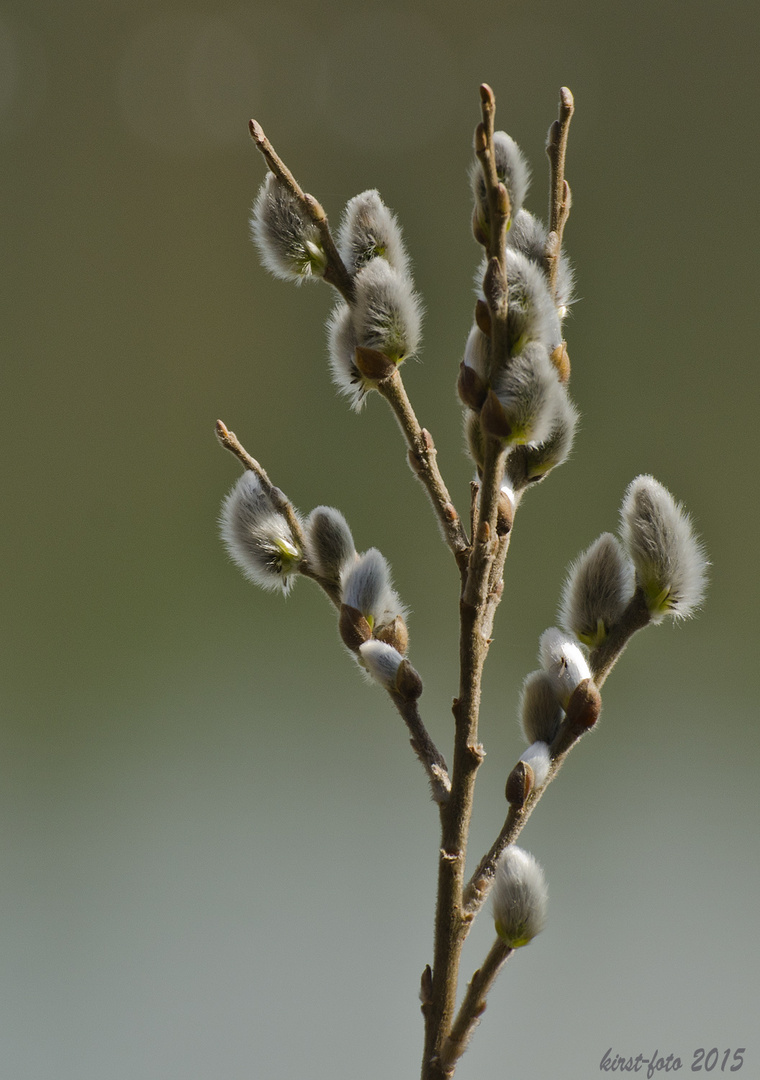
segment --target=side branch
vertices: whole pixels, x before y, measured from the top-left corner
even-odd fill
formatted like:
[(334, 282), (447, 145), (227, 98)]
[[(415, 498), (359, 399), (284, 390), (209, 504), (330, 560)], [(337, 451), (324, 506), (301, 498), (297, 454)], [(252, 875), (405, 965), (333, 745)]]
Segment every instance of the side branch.
[(446, 1075), (452, 1075), (457, 1062), (466, 1049), (474, 1031), (486, 1007), (486, 998), (499, 973), (515, 950), (497, 937), (480, 969), (475, 972), (468, 987), (449, 1036), (444, 1045), (440, 1057)]
[[(530, 791), (522, 806), (511, 805), (503, 827), (487, 854), (483, 857), (464, 890), (464, 910), (472, 919), (484, 902), (492, 885), (498, 860), (505, 848), (516, 841), (534, 808), (558, 773), (568, 754), (589, 728), (583, 714), (585, 703), (581, 696), (577, 696), (578, 717), (571, 716), (575, 695), (569, 707), (568, 714), (550, 748), (551, 764), (546, 780), (540, 789)], [(605, 641), (592, 652), (589, 660), (594, 682), (594, 693), (598, 696), (598, 690), (603, 685), (617, 660), (636, 631), (649, 624), (650, 615), (642, 589), (637, 589), (617, 625), (613, 627)]]
[(249, 131), (254, 142), (264, 157), (271, 172), (280, 179), (300, 202), (318, 229), (327, 261), (324, 279), (335, 287), (349, 304), (353, 299), (355, 294), (354, 282), (338, 251), (331, 233), (326, 213), (316, 198), (304, 192), (290, 171), (277, 153), (258, 122), (252, 119), (249, 123)]
[(560, 91), (559, 117), (552, 125), (549, 131), (546, 149), (550, 164), (550, 184), (549, 233), (545, 258), (545, 264), (552, 293), (555, 292), (558, 266), (563, 234), (571, 206), (571, 190), (565, 178), (565, 164), (570, 122), (574, 111), (574, 102), (573, 95), (567, 87), (562, 87)]
[(447, 544), (453, 553), (461, 570), (465, 569), (470, 545), (457, 510), (454, 506), (437, 464), (437, 453), (430, 433), (421, 427), (406, 392), (400, 373), (396, 367), (390, 376), (378, 382), (377, 389), (390, 405), (396, 417), (409, 448), (409, 464), (415, 474), (425, 486), (442, 529)]
[(446, 763), (429, 734), (420, 715), (416, 701), (409, 701), (396, 693), (390, 692), (391, 699), (407, 726), (411, 737), (411, 745), (428, 776), (434, 801), (440, 806), (445, 805), (450, 800), (451, 782)]
[(506, 186), (498, 179), (493, 141), (494, 132), (495, 100), (493, 92), (486, 83), (480, 86), (482, 122), (476, 127), (474, 142), (475, 153), (480, 163), (484, 179), (488, 209), (488, 232), (486, 246), (488, 265), (483, 283), (484, 293), (491, 318), (491, 338), (492, 350), (491, 365), (497, 369), (504, 366), (508, 359), (508, 283), (506, 271), (506, 237), (511, 214), (510, 198)]

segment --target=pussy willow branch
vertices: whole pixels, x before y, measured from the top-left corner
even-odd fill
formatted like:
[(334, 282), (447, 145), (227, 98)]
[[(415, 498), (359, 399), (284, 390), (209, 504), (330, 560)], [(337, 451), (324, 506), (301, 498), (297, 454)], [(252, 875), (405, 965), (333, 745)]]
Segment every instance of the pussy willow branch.
[[(446, 541), (461, 568), (470, 545), (437, 464), (435, 447), (430, 433), (421, 427), (406, 393), (400, 374), (397, 369), (393, 376), (379, 383), (377, 388), (393, 409), (406, 440), (410, 452), (409, 465), (425, 486), (442, 527)], [(336, 288), (350, 305), (355, 295), (354, 282), (336, 247), (325, 212), (316, 199), (305, 193), (277, 153), (258, 122), (251, 120), (249, 126), (252, 138), (265, 158), (270, 169), (302, 204), (319, 229), (327, 262), (324, 279)]]
[[(453, 1026), (461, 951), (472, 918), (463, 909), (464, 874), (476, 776), (485, 755), (477, 737), (483, 667), (488, 651), (493, 615), (501, 595), (501, 572), (495, 582), (491, 575), (498, 553), (506, 557), (506, 548), (497, 534), (497, 517), (506, 452), (499, 440), (489, 436), (486, 440), (483, 469), (473, 528), (473, 545), (460, 599), (460, 686), (453, 706), (455, 737), (451, 798), (441, 812), (442, 832), (439, 860), (432, 980), (429, 1004), (424, 1011), (426, 1031), (422, 1073), (423, 1080), (442, 1080), (447, 1074), (442, 1055)], [(506, 188), (497, 178), (493, 146), (495, 98), (486, 84), (481, 87), (482, 120), (476, 129), (475, 150), (484, 174), (489, 212), (487, 248), (492, 289), (483, 284), (491, 318), (492, 363), (507, 362), (507, 310), (506, 235), (510, 209)]]
[(559, 117), (553, 123), (550, 129), (546, 148), (550, 164), (550, 185), (549, 232), (545, 262), (552, 293), (556, 292), (556, 279), (564, 229), (571, 207), (571, 190), (565, 178), (565, 161), (570, 122), (574, 111), (574, 100), (569, 88), (562, 87), (560, 91)]
[[(434, 800), (440, 805), (448, 802), (451, 784), (445, 760), (435, 745), (422, 720), (416, 701), (408, 701), (399, 694), (389, 690), (389, 695), (395, 707), (406, 724), (410, 734), (412, 747), (428, 776)], [(222, 445), (238, 458), (245, 468), (254, 473), (278, 510), (285, 516), (293, 535), (302, 551), (307, 550), (301, 522), (293, 506), (281, 490), (274, 485), (261, 465), (246, 449), (222, 421), (218, 420), (216, 426), (217, 437)], [(315, 573), (305, 558), (300, 567), (300, 573), (318, 584), (336, 608), (341, 607), (341, 592), (338, 584)]]

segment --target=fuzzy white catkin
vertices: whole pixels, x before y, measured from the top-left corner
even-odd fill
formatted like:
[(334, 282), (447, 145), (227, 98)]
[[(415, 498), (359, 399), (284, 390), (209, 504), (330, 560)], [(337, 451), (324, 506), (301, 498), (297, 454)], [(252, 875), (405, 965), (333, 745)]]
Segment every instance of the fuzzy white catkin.
[(302, 553), (286, 519), (275, 507), (254, 473), (246, 470), (223, 501), (220, 517), (220, 533), (230, 556), (248, 580), (266, 589), (289, 591), (302, 559)]
[(329, 580), (338, 581), (348, 568), (353, 565), (357, 557), (352, 534), (344, 516), (334, 507), (320, 506), (312, 510), (305, 523), (306, 551), (309, 561), (318, 574)]
[(591, 673), (585, 656), (578, 644), (568, 635), (556, 628), (549, 628), (542, 634), (539, 644), (539, 659), (543, 668), (552, 679), (561, 704), (566, 708), (570, 697), (581, 681), (590, 678)]
[(326, 269), (326, 260), (319, 231), (297, 198), (279, 178), (269, 172), (255, 200), (251, 218), (251, 234), (264, 266), (276, 277), (301, 284), (307, 280), (319, 280)]
[(611, 627), (619, 621), (634, 591), (634, 567), (615, 535), (605, 532), (570, 565), (564, 585), (560, 607), (560, 622), (563, 628), (591, 648), (598, 646), (606, 637)]
[(528, 743), (532, 744), (538, 741), (550, 744), (556, 736), (565, 714), (560, 703), (555, 679), (542, 669), (528, 674), (523, 685), (520, 702), (520, 714), (522, 730)]
[(562, 407), (564, 391), (545, 348), (537, 343), (529, 343), (518, 356), (513, 357), (505, 371), (499, 373), (492, 381), (494, 390), (503, 408), (512, 431), (511, 440), (512, 444), (539, 443), (550, 436)]
[(395, 215), (383, 202), (377, 190), (370, 189), (352, 198), (346, 206), (336, 239), (338, 250), (350, 273), (356, 273), (376, 257), (381, 257), (403, 276), (409, 276), (409, 259), (403, 243), (401, 230)]
[[(527, 210), (522, 209), (513, 216), (510, 229), (507, 234), (507, 246), (525, 255), (533, 262), (543, 268), (548, 236), (548, 231), (545, 225)], [(563, 248), (558, 262), (555, 286), (555, 300), (560, 318), (564, 318), (573, 299), (574, 283), (574, 272)]]
[(354, 326), (351, 308), (345, 302), (338, 302), (327, 321), (329, 363), (332, 379), (340, 394), (348, 398), (352, 409), (358, 413), (363, 407), (371, 385), (360, 372), (355, 362), (356, 349), (358, 342)]
[(377, 549), (371, 548), (362, 554), (344, 573), (342, 580), (342, 599), (344, 604), (361, 612), (373, 629), (387, 625), (400, 615), (404, 618), (405, 610), (391, 584), (390, 571), (387, 561)]
[(508, 845), (497, 863), (492, 894), (493, 916), (497, 933), (507, 945), (513, 948), (524, 946), (545, 927), (548, 899), (548, 891), (543, 871), (533, 856), (515, 845)]
[(519, 352), (525, 343), (531, 341), (541, 342), (550, 354), (562, 341), (561, 322), (542, 268), (518, 250), (508, 248), (506, 255), (506, 269), (509, 286), (508, 329), (511, 352)]
[[(509, 195), (512, 215), (516, 215), (523, 205), (530, 183), (530, 168), (522, 152), (513, 138), (503, 131), (496, 131), (493, 137), (494, 154), (497, 176), (504, 183)], [(471, 186), (479, 213), (484, 219), (487, 213), (487, 206), (485, 182), (480, 162), (476, 160), (472, 163), (470, 175)]]
[(395, 688), (399, 668), (403, 660), (402, 655), (392, 646), (381, 641), (370, 639), (359, 647), (357, 659), (373, 679), (386, 689), (391, 690)]
[(642, 475), (633, 480), (626, 492), (621, 510), (621, 539), (635, 567), (637, 579), (644, 591), (653, 622), (660, 622), (667, 614), (678, 619), (693, 615), (702, 602), (706, 591), (708, 562), (703, 546), (695, 534), (688, 515), (663, 485), (649, 475)]
[(420, 341), (422, 314), (421, 303), (409, 279), (394, 270), (383, 258), (375, 258), (356, 275), (355, 282), (356, 290), (352, 316), (355, 335), (359, 345), (379, 351), (395, 362), (399, 362), (416, 352)]

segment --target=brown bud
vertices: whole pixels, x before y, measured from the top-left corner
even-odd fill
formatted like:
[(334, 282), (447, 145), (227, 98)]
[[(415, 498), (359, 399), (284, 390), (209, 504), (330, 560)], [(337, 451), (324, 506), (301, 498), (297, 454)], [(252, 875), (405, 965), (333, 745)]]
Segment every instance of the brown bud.
[(421, 978), (420, 990), (419, 997), (423, 1008), (432, 1002), (432, 990), (433, 986), (432, 975), (432, 970), (430, 965), (426, 965)]
[(512, 429), (505, 411), (501, 403), (493, 390), (489, 390), (484, 404), (480, 412), (480, 420), (484, 432), (495, 437), (506, 440), (512, 435)]
[(491, 315), (488, 306), (484, 300), (478, 299), (476, 303), (475, 312), (475, 321), (477, 326), (485, 336), (490, 337), (491, 333)]
[(523, 761), (519, 761), (508, 776), (505, 793), (507, 800), (515, 809), (521, 809), (534, 785), (534, 775), (533, 770), (529, 764)]
[(488, 388), (478, 373), (462, 361), (460, 368), (457, 384), (457, 390), (462, 403), (478, 413), (483, 405), (487, 396)]
[(372, 637), (371, 627), (362, 613), (356, 608), (343, 604), (340, 608), (339, 623), (339, 632), (344, 643), (352, 652), (358, 652), (360, 646)]
[(423, 684), (420, 676), (407, 659), (404, 659), (399, 666), (396, 676), (396, 691), (403, 700), (410, 701), (415, 701), (421, 696), (423, 689)]
[(555, 348), (552, 353), (550, 358), (557, 371), (561, 383), (566, 384), (569, 382), (571, 370), (569, 357), (565, 340), (560, 345)]
[(355, 362), (358, 369), (365, 378), (378, 382), (386, 378), (396, 370), (396, 365), (392, 360), (379, 350), (357, 346), (355, 352)]
[(591, 678), (581, 681), (571, 695), (567, 706), (565, 724), (574, 730), (580, 732), (588, 730), (596, 724), (601, 711), (601, 694)]
[(400, 654), (404, 655), (408, 648), (409, 637), (406, 623), (401, 615), (397, 615), (392, 622), (380, 627), (375, 630), (375, 638), (395, 648)]

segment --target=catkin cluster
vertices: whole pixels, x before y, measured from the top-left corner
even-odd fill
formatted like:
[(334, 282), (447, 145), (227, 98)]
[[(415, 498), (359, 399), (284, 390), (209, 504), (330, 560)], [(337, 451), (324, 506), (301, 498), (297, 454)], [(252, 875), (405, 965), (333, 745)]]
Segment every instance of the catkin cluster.
[[(504, 513), (510, 514), (527, 486), (544, 478), (552, 468), (567, 460), (579, 417), (566, 389), (571, 369), (561, 326), (572, 300), (573, 274), (564, 251), (560, 252), (554, 286), (550, 281), (547, 264), (548, 231), (542, 222), (523, 207), (529, 184), (529, 167), (516, 142), (504, 132), (494, 133), (493, 148), (497, 177), (507, 190), (511, 211), (506, 239), (505, 263), (507, 296), (493, 298), (498, 285), (494, 281), (488, 259), (482, 261), (476, 273), (476, 308), (459, 372), (458, 391), (465, 408), (465, 430), (467, 446), (480, 474), (483, 468), (486, 436), (496, 437), (508, 450), (503, 488)], [(476, 239), (487, 247), (490, 231), (486, 186), (480, 162), (474, 161), (471, 173), (471, 186), (474, 199), (473, 229)], [(496, 303), (507, 304), (506, 342), (495, 348), (491, 312)]]
[(392, 584), (389, 563), (375, 547), (357, 554), (350, 528), (341, 512), (325, 505), (315, 508), (304, 521), (288, 503), (288, 513), (282, 509), (281, 493), (269, 488), (253, 471), (244, 472), (224, 501), (220, 519), (221, 534), (231, 558), (249, 580), (267, 589), (282, 589), (287, 595), (298, 573), (318, 579), (339, 605), (339, 629), (343, 642), (355, 655), (361, 667), (382, 686), (410, 701), (419, 696), (422, 688), (418, 675), (405, 659), (408, 643), (406, 612)]
[[(347, 204), (336, 237), (336, 248), (351, 281), (349, 296), (337, 302), (327, 323), (330, 369), (337, 388), (357, 411), (363, 407), (367, 392), (398, 365), (416, 352), (420, 344), (422, 308), (411, 277), (409, 260), (396, 217), (383, 202), (376, 190), (368, 190), (352, 198)], [(266, 267), (279, 277), (299, 283), (323, 278), (327, 267), (327, 256), (319, 233), (305, 207), (284, 181), (270, 172), (254, 204), (251, 226), (253, 237)]]

